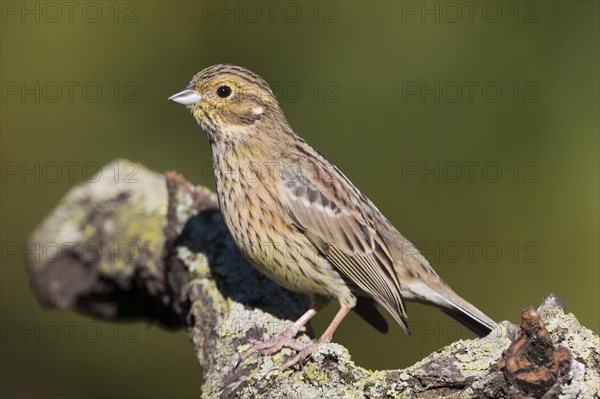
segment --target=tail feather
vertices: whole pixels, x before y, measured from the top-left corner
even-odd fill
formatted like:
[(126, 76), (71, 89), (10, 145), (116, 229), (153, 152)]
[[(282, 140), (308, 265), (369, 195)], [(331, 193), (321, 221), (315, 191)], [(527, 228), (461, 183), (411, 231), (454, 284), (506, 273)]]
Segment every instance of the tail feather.
[(484, 320), (469, 312), (463, 308), (456, 306), (452, 308), (442, 308), (441, 310), (448, 315), (459, 322), (479, 336), (482, 337), (487, 335), (494, 329), (496, 324), (490, 319), (486, 316)]
[(421, 282), (415, 282), (408, 287), (407, 298), (420, 302), (436, 306), (469, 329), (480, 336), (488, 335), (497, 325), (494, 321), (473, 305), (462, 298), (440, 279), (434, 286)]
[[(437, 274), (428, 262), (410, 242), (396, 230), (388, 220), (382, 216), (377, 221), (377, 228), (382, 235), (390, 250), (395, 261), (394, 265), (401, 282), (402, 297), (408, 300), (412, 300), (436, 306), (465, 326), (480, 335), (486, 335), (497, 326), (495, 322), (474, 306), (455, 293)], [(404, 321), (401, 316), (395, 319)]]

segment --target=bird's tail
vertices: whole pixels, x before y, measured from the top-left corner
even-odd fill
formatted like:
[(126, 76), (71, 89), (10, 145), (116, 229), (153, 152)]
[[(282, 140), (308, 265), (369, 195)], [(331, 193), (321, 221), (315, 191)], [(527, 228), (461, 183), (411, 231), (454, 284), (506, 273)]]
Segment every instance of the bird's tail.
[(436, 306), (453, 318), (480, 336), (488, 335), (496, 326), (495, 322), (481, 311), (458, 295), (447, 285), (440, 279), (435, 285), (425, 283), (421, 281), (411, 284), (409, 288), (411, 299)]
[(442, 308), (443, 311), (450, 316), (481, 337), (488, 335), (495, 327), (496, 323), (472, 305), (467, 308), (463, 306), (459, 306), (451, 302), (451, 308)]

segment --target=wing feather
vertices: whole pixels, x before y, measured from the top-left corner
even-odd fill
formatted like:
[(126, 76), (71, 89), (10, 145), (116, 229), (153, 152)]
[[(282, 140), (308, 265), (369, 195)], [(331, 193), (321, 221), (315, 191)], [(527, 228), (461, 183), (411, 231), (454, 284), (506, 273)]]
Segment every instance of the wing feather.
[[(279, 175), (283, 183), (283, 188), (285, 209), (293, 222), (307, 237), (339, 272), (351, 280), (354, 284), (374, 298), (390, 312), (401, 326), (408, 332), (406, 321), (406, 312), (401, 293), (399, 278), (395, 272), (391, 253), (384, 240), (376, 229), (374, 223), (360, 207), (360, 192), (335, 168), (335, 175), (326, 180), (311, 177), (299, 168), (292, 177), (279, 169)], [(343, 186), (333, 188), (328, 182), (332, 181)]]

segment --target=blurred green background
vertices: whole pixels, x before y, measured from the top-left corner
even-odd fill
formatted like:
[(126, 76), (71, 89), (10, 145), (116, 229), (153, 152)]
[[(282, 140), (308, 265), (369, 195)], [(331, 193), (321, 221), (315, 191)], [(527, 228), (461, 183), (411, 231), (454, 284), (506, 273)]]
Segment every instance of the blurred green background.
[[(42, 309), (32, 294), (19, 247), (70, 187), (90, 176), (96, 167), (118, 158), (134, 159), (157, 171), (177, 170), (196, 183), (214, 187), (209, 171), (210, 151), (207, 139), (184, 108), (165, 100), (201, 69), (225, 61), (250, 68), (270, 82), (292, 126), (347, 174), (406, 236), (420, 247), (448, 284), (495, 319), (517, 321), (522, 308), (538, 304), (546, 294), (556, 293), (585, 326), (599, 332), (599, 42), (598, 1), (482, 2), (470, 7), (467, 2), (201, 2), (197, 1), (73, 2), (73, 9), (58, 3), (2, 1), (1, 33), (1, 147), (2, 169), (1, 233), (2, 249), (1, 284), (1, 397), (198, 397), (203, 376), (185, 332), (169, 332), (146, 322), (118, 324), (98, 321), (76, 313)], [(435, 309), (408, 304), (414, 338), (409, 341), (395, 324), (384, 337), (352, 314), (333, 339), (348, 347), (357, 364), (374, 369), (405, 367), (458, 338), (472, 337)], [(334, 303), (316, 318), (315, 329), (322, 331), (338, 307)], [(72, 176), (66, 164), (74, 163)]]

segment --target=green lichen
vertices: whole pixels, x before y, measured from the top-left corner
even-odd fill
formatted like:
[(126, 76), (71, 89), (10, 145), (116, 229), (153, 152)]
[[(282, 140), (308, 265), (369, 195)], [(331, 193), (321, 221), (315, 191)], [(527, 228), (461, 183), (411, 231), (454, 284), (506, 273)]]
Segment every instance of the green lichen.
[(176, 249), (177, 256), (184, 264), (188, 268), (191, 280), (197, 280), (210, 278), (210, 270), (209, 266), (208, 257), (204, 253), (200, 252), (192, 252), (189, 248), (184, 246), (181, 246)]
[(98, 269), (103, 273), (109, 275), (117, 273), (129, 276), (134, 272), (137, 264), (141, 263), (141, 257), (145, 259), (144, 266), (151, 273), (157, 273), (162, 263), (161, 255), (164, 247), (164, 229), (166, 225), (166, 209), (156, 209), (152, 212), (148, 212), (145, 206), (146, 202), (145, 197), (141, 196), (129, 201), (127, 206), (120, 206), (115, 208), (111, 219), (115, 230), (119, 231), (118, 241), (111, 241), (111, 236), (107, 237), (107, 245), (114, 248), (114, 253), (112, 257), (103, 257)]

